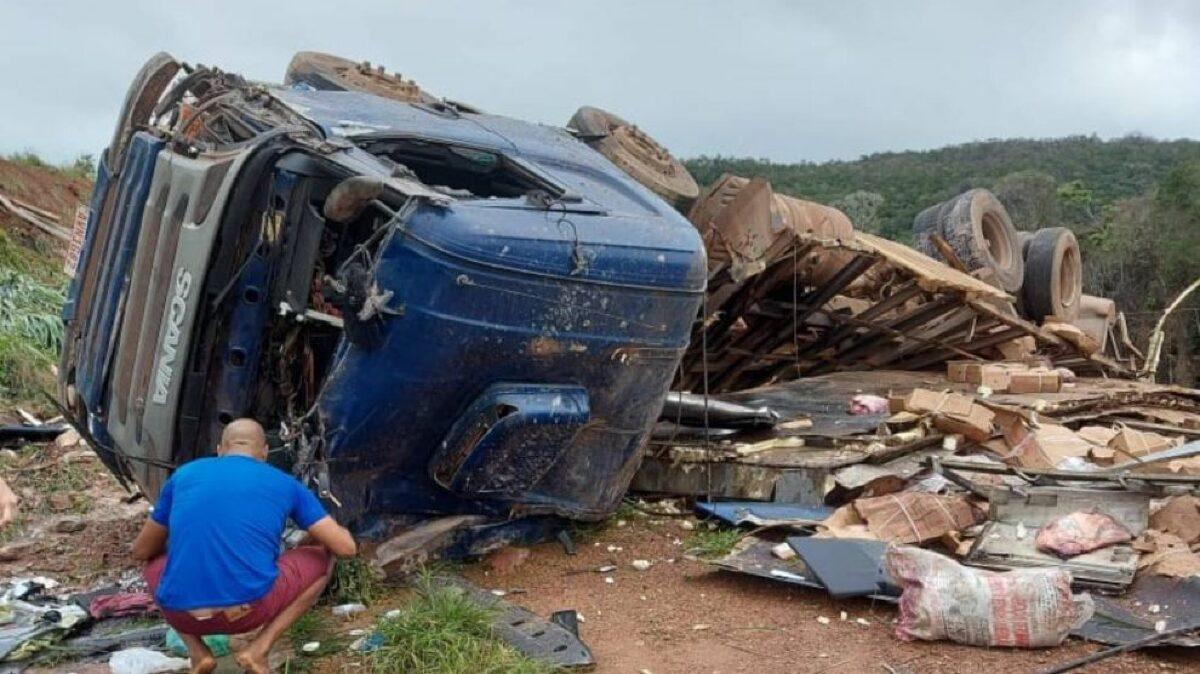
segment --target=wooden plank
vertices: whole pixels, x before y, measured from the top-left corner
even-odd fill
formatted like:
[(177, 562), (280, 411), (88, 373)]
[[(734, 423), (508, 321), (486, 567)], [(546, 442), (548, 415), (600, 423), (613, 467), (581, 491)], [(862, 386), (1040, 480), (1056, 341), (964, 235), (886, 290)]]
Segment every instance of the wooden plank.
[[(857, 257), (843, 268), (828, 282), (802, 298), (797, 302), (799, 310), (789, 320), (779, 321), (786, 324), (773, 334), (767, 333), (768, 337), (757, 350), (758, 354), (774, 352), (787, 342), (795, 339), (798, 326), (805, 324), (808, 318), (822, 307), (834, 296), (839, 293), (876, 263), (876, 258), (863, 255)], [(733, 384), (733, 388), (741, 388), (761, 382), (737, 381), (751, 361), (747, 360), (722, 374), (718, 379), (718, 390), (729, 384)], [(781, 375), (788, 367), (783, 365), (777, 372)]]
[[(915, 281), (908, 281), (889, 297), (877, 303), (855, 317), (870, 322), (896, 309), (924, 292)], [(836, 344), (849, 337), (857, 331), (861, 326), (846, 322), (807, 349), (802, 355)]]
[[(977, 353), (982, 350), (1025, 335), (1024, 331), (1012, 328), (997, 333), (965, 344), (957, 344), (960, 348), (973, 353)], [(897, 365), (898, 369), (922, 369), (951, 357), (954, 353), (946, 349), (940, 352), (921, 355)]]
[(32, 211), (18, 205), (7, 196), (0, 194), (0, 205), (24, 222), (50, 235), (63, 241), (70, 242), (71, 232), (44, 220)]
[(942, 295), (909, 311), (887, 323), (869, 323), (869, 329), (848, 343), (837, 348), (832, 353), (821, 352), (823, 359), (833, 362), (848, 359), (855, 359), (879, 346), (880, 340), (891, 343), (888, 330), (905, 330), (924, 323), (948, 311), (952, 306), (961, 303), (958, 298), (948, 295)]
[[(906, 331), (907, 342), (893, 349), (867, 357), (865, 361), (870, 367), (877, 368), (909, 355), (923, 346), (937, 345), (947, 350), (958, 349), (951, 341), (961, 332), (970, 332), (971, 326), (977, 324), (978, 316), (965, 307), (961, 307), (946, 315), (942, 320), (926, 325), (920, 331)], [(967, 353), (959, 348), (957, 353)]]

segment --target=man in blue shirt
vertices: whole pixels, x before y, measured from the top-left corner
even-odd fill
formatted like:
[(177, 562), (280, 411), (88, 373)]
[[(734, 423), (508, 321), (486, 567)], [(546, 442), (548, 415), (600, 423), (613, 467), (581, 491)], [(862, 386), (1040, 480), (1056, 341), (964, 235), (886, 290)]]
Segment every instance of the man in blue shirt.
[[(252, 419), (238, 419), (224, 429), (216, 457), (197, 459), (178, 468), (161, 490), (158, 501), (131, 548), (135, 558), (148, 562), (144, 575), (168, 623), (174, 627), (187, 646), (193, 674), (207, 674), (215, 670), (217, 662), (200, 637), (212, 634), (243, 634), (262, 628), (252, 642), (235, 657), (240, 666), (254, 674), (268, 674), (267, 656), (273, 643), (318, 600), (332, 573), (334, 557), (351, 557), (358, 551), (353, 537), (326, 512), (316, 497), (295, 478), (267, 464), (267, 441), (262, 427)], [(289, 518), (308, 532), (308, 544), (280, 553), (282, 533)]]

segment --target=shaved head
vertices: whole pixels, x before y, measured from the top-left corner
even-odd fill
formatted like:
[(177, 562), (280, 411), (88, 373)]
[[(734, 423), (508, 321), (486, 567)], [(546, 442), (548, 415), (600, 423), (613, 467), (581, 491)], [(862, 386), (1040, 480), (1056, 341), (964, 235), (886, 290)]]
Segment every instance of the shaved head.
[(263, 460), (267, 459), (267, 439), (263, 427), (255, 420), (248, 418), (241, 418), (231, 422), (224, 428), (218, 448), (218, 455), (244, 455)]

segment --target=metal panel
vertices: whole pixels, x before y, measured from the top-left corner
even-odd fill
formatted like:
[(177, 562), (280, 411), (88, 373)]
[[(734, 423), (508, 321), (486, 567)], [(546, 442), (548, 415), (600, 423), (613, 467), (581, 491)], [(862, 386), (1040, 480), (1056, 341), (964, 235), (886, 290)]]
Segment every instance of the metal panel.
[(79, 350), (77, 358), (76, 383), (80, 396), (92, 413), (102, 413), (109, 361), (116, 338), (116, 328), (129, 271), (140, 230), (143, 210), (150, 187), (155, 159), (163, 146), (163, 142), (144, 133), (138, 133), (129, 147), (129, 156), (119, 180), (105, 197), (113, 203), (104, 209), (111, 220), (100, 223), (95, 236), (100, 238), (92, 243), (87, 266), (94, 279), (88, 293), (81, 295), (82, 301), (76, 309), (76, 319), (81, 325)]
[[(244, 154), (225, 154), (190, 158), (162, 150), (146, 198), (132, 288), (128, 312), (116, 351), (116, 363), (132, 365), (129, 372), (117, 373), (110, 395), (112, 406), (119, 412), (108, 419), (107, 429), (115, 444), (127, 454), (170, 463), (178, 390), (191, 345), (192, 327), (203, 299), (199, 292), (208, 262), (210, 248), (222, 214), (225, 197), (238, 172), (228, 170), (231, 163), (239, 166)], [(167, 471), (140, 463), (133, 467), (138, 484), (153, 494)], [(225, 177), (214, 204), (205, 203), (198, 197), (206, 192), (209, 175), (215, 171)]]

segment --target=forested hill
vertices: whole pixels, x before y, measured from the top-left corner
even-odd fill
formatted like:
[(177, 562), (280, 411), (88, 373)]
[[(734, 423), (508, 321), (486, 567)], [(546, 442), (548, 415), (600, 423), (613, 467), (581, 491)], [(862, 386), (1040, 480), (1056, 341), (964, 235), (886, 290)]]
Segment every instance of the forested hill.
[(1007, 205), (1019, 229), (1030, 229), (1053, 224), (1083, 225), (1096, 220), (1102, 210), (1118, 200), (1143, 194), (1178, 164), (1200, 159), (1200, 142), (1190, 140), (1160, 141), (1135, 135), (1108, 141), (1092, 136), (1078, 136), (1059, 139), (1035, 140), (1028, 139), (990, 140), (925, 151), (889, 152), (869, 155), (857, 160), (820, 163), (778, 164), (763, 160), (702, 157), (685, 162), (701, 185), (709, 184), (725, 172), (769, 179), (776, 191), (843, 208), (860, 229), (880, 232), (893, 238), (907, 239), (913, 217), (921, 209), (973, 187), (992, 188)]

